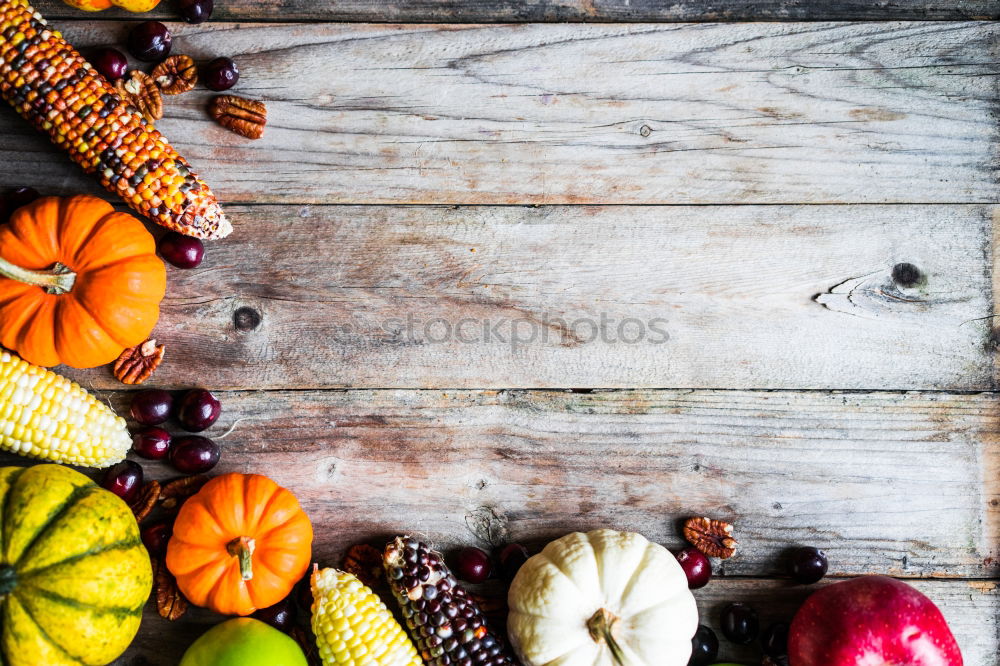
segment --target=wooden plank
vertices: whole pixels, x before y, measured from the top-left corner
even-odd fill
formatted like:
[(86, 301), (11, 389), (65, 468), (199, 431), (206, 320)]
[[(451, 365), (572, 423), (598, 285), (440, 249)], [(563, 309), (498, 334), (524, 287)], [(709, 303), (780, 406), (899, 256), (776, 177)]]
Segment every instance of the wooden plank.
[[(920, 389), (991, 389), (993, 349), (990, 344), (991, 282), (983, 261), (990, 248), (992, 206), (645, 207), (230, 207), (237, 229), (231, 240), (209, 246), (207, 261), (196, 271), (169, 271), (169, 293), (155, 337), (168, 345), (167, 359), (153, 382), (170, 387), (202, 382), (216, 388), (410, 388), (625, 387)], [(120, 387), (106, 368), (72, 374), (88, 387)]]
[[(710, 515), (734, 522), (741, 545), (737, 556), (720, 565), (726, 575), (778, 576), (786, 570), (781, 554), (792, 545), (810, 544), (828, 551), (833, 575), (881, 573), (904, 577), (996, 577), (1000, 572), (1000, 501), (998, 396), (994, 394), (688, 391), (601, 391), (585, 394), (560, 391), (254, 391), (223, 394), (223, 418), (207, 433), (224, 447), (218, 471), (263, 472), (295, 491), (317, 527), (316, 553), (329, 558), (350, 544), (402, 531), (416, 532), (447, 546), (515, 540), (535, 545), (565, 532), (607, 526), (640, 531), (674, 549), (682, 545), (676, 521), (691, 515)], [(167, 466), (143, 462), (147, 472), (159, 477), (176, 475)], [(127, 413), (127, 393), (111, 395), (119, 413)]]
[[(1000, 594), (995, 583), (978, 581), (909, 581), (940, 607), (957, 638), (966, 664), (978, 666), (998, 666), (1000, 662), (996, 647), (1000, 639)], [(695, 592), (702, 622), (711, 625), (719, 635), (722, 645), (721, 658), (746, 660), (759, 659), (756, 646), (745, 648), (721, 640), (718, 617), (722, 607), (736, 600), (752, 604), (759, 611), (764, 627), (773, 621), (787, 621), (814, 587), (791, 586), (783, 581), (716, 578), (709, 586)], [(198, 636), (222, 618), (209, 612), (196, 609), (176, 623), (170, 623), (158, 617), (153, 609), (148, 607), (140, 634), (125, 656), (116, 662), (113, 666), (172, 666), (178, 662), (184, 650)], [(338, 559), (325, 563), (335, 565)]]
[[(199, 26), (176, 25), (175, 51), (199, 57), (234, 55), (243, 73), (236, 92), (268, 101), (270, 124), (264, 139), (252, 143), (217, 126), (206, 115), (207, 90), (167, 99), (167, 118), (158, 124), (228, 203), (357, 203), (574, 204), (996, 202), (998, 23), (772, 23), (729, 25), (554, 25), (456, 26), (233, 24), (214, 22)], [(28, 182), (48, 191), (73, 192), (93, 186), (40, 137), (8, 111), (0, 114), (0, 182)], [(126, 27), (118, 22), (67, 22), (65, 32), (80, 47), (119, 42)]]
[[(936, 0), (903, 0), (894, 2), (863, 0), (799, 0), (793, 3), (786, 0), (684, 0), (666, 3), (659, 0), (479, 0), (472, 2), (456, 0), (271, 0), (228, 0), (216, 4), (215, 20), (313, 21), (479, 22), (573, 21), (588, 22), (631, 21), (695, 21), (886, 20), (956, 20), (1000, 18), (1000, 11), (992, 0), (958, 0), (943, 2)], [(58, 0), (37, 0), (32, 4), (48, 16), (78, 19), (81, 15)], [(178, 15), (170, 2), (163, 2), (150, 16), (173, 20)], [(93, 15), (98, 19), (137, 17), (123, 11), (111, 11)]]

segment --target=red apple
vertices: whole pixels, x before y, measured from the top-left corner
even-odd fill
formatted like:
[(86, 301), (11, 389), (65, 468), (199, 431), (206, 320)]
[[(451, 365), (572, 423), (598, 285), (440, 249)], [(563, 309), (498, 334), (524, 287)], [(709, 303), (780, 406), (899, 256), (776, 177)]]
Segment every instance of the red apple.
[(866, 576), (826, 586), (811, 595), (796, 615), (791, 626), (788, 645), (790, 666), (962, 666), (963, 660), (958, 646), (940, 611), (929, 598), (906, 583), (884, 576)]

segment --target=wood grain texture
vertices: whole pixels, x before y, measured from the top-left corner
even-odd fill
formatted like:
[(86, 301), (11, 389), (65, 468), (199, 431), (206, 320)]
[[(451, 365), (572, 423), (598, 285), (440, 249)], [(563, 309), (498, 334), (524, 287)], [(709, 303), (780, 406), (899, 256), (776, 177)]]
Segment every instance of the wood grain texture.
[[(931, 598), (942, 610), (959, 643), (966, 664), (973, 666), (999, 666), (1000, 662), (996, 647), (1000, 639), (1000, 622), (997, 610), (1000, 605), (1000, 591), (995, 583), (980, 581), (929, 581), (908, 581)], [(827, 583), (812, 587), (791, 586), (783, 581), (715, 578), (707, 587), (695, 592), (702, 622), (711, 626), (719, 633), (719, 614), (725, 605), (734, 601), (750, 602), (760, 613), (764, 628), (772, 621), (787, 621), (812, 590)], [(220, 620), (220, 616), (196, 608), (178, 622), (170, 623), (158, 617), (154, 609), (148, 606), (140, 634), (125, 655), (112, 666), (175, 666), (186, 648), (200, 635)], [(755, 663), (759, 656), (755, 646), (744, 648), (720, 639), (721, 647), (720, 657)], [(323, 562), (327, 565), (337, 565), (339, 559)]]
[[(477, 0), (473, 2), (458, 0), (268, 0), (228, 0), (216, 3), (215, 20), (422, 22), (505, 22), (550, 21), (604, 22), (613, 21), (705, 21), (872, 20), (956, 20), (1000, 18), (1000, 10), (992, 0), (903, 0), (899, 1), (843, 0), (684, 0), (669, 2), (658, 0)], [(68, 7), (59, 0), (35, 0), (34, 5), (46, 15), (62, 18), (79, 18), (82, 14)], [(173, 20), (177, 14), (171, 2), (167, 0), (149, 15)], [(96, 19), (136, 17), (123, 11), (110, 11), (92, 15)]]
[[(240, 94), (267, 100), (270, 122), (263, 140), (252, 142), (227, 132), (206, 117), (206, 91), (170, 98), (161, 128), (226, 202), (337, 203), (572, 204), (996, 202), (999, 23), (769, 23), (753, 24), (452, 26), (235, 24), (214, 22), (199, 26), (176, 25), (174, 51), (199, 57), (231, 55), (241, 64)], [(0, 112), (0, 182), (28, 182), (48, 191), (70, 193), (95, 186), (10, 111)], [(66, 23), (66, 35), (79, 46), (120, 42), (127, 26), (116, 22)]]
[[(521, 207), (229, 207), (237, 229), (231, 240), (210, 245), (206, 262), (195, 271), (170, 270), (168, 295), (155, 336), (167, 346), (167, 359), (152, 384), (246, 389), (348, 387), (382, 388), (655, 387), (913, 389), (992, 389), (991, 282), (983, 263), (990, 247), (992, 206)], [(89, 387), (120, 387), (105, 368), (71, 374)], [(892, 276), (896, 264), (911, 264), (916, 275)]]
[[(403, 531), (418, 533), (444, 545), (504, 543), (508, 538), (537, 546), (568, 531), (610, 526), (638, 531), (672, 548), (682, 546), (677, 521), (692, 515), (709, 515), (734, 522), (741, 546), (736, 556), (717, 567), (723, 575), (769, 576), (785, 572), (784, 551), (795, 545), (810, 544), (828, 551), (833, 575), (881, 573), (904, 577), (983, 578), (1000, 576), (1000, 477), (995, 473), (1000, 455), (1000, 399), (996, 394), (691, 391), (599, 391), (587, 394), (557, 391), (291, 391), (225, 393), (222, 419), (207, 433), (224, 447), (218, 471), (263, 472), (295, 492), (316, 526), (316, 553), (323, 558), (337, 557), (347, 545)], [(177, 475), (165, 465), (143, 462), (147, 472), (159, 477)], [(120, 413), (127, 413), (127, 393), (109, 396)]]

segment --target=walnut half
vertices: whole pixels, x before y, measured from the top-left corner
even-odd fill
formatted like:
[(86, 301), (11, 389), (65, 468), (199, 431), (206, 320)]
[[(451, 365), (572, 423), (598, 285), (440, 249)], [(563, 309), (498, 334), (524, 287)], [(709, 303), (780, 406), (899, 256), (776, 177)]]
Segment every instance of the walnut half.
[(694, 546), (703, 553), (709, 556), (727, 559), (734, 555), (738, 543), (732, 536), (733, 528), (731, 524), (722, 521), (710, 519), (706, 517), (692, 517), (685, 522), (683, 530), (684, 537)]
[(150, 339), (136, 346), (124, 350), (114, 363), (113, 374), (121, 382), (128, 385), (138, 385), (147, 380), (161, 363), (164, 357), (165, 351), (165, 345), (157, 345), (155, 339)]

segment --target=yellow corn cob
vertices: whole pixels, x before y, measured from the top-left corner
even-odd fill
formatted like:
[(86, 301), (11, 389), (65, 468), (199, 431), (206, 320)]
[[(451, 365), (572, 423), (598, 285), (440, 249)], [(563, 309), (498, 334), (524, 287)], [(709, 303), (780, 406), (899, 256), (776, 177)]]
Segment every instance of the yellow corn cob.
[(312, 626), (322, 662), (325, 666), (422, 666), (422, 661), (406, 634), (379, 597), (352, 574), (329, 568), (313, 573), (311, 581), (314, 600), (312, 610)]
[(0, 449), (25, 456), (62, 463), (92, 467), (107, 467), (124, 459), (131, 445), (125, 421), (75, 383), (48, 370), (35, 366), (4, 350), (0, 350)]
[(118, 195), (133, 209), (165, 227), (192, 236), (211, 239), (227, 236), (233, 230), (211, 190), (190, 168), (188, 164), (133, 106), (125, 104), (112, 86), (24, 0), (0, 0), (0, 93), (26, 120), (45, 133), (88, 173), (96, 175), (105, 188)]

